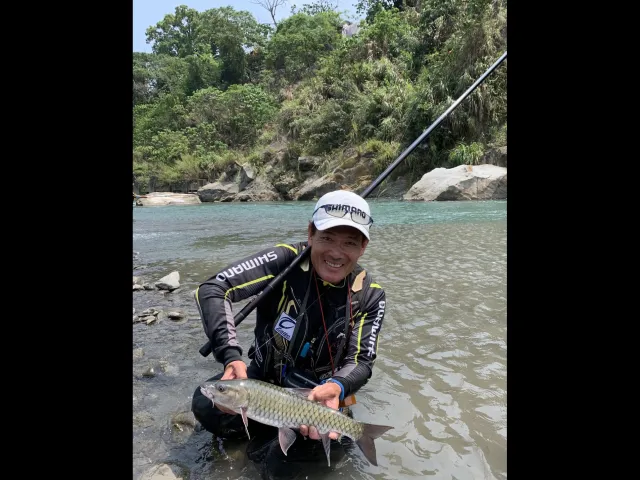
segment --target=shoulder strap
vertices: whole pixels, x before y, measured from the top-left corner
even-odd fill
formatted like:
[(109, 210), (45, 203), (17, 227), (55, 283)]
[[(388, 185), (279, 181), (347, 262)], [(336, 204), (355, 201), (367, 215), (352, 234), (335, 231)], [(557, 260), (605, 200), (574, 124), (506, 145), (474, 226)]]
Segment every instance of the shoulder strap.
[(307, 317), (306, 308), (307, 303), (309, 295), (311, 288), (312, 275), (309, 275), (309, 281), (301, 307), (296, 319), (296, 324), (290, 341), (289, 342), (287, 350), (287, 355), (291, 356), (294, 344), (303, 318)]
[(363, 283), (366, 276), (366, 270), (363, 269), (360, 273), (357, 274), (351, 286), (352, 295), (347, 295), (345, 311), (345, 318), (344, 333), (338, 346), (336, 355), (337, 363), (341, 362), (343, 353), (349, 337), (349, 330), (353, 325), (353, 319), (350, 314), (351, 310), (351, 303), (353, 303), (356, 299), (360, 304), (363, 292)]

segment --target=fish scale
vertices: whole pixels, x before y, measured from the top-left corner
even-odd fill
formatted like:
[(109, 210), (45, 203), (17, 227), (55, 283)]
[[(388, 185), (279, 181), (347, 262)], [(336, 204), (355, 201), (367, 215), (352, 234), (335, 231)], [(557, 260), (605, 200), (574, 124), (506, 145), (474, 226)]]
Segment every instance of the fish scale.
[(291, 428), (298, 428), (305, 419), (311, 425), (316, 427), (320, 433), (326, 433), (334, 431), (352, 438), (356, 438), (361, 434), (362, 430), (357, 422), (338, 411), (317, 403), (308, 401), (303, 397), (289, 391), (268, 383), (250, 380), (246, 382), (254, 385), (247, 411), (248, 416), (254, 416), (261, 422), (278, 428), (284, 426)]
[(283, 388), (264, 381), (252, 379), (236, 379), (234, 380), (220, 380), (206, 383), (201, 386), (202, 393), (214, 403), (242, 414), (243, 421), (249, 435), (247, 418), (278, 428), (280, 445), (285, 455), (296, 437), (294, 430), (303, 425), (316, 427), (321, 437), (329, 465), (330, 440), (329, 433), (334, 432), (352, 439), (359, 447), (372, 465), (377, 465), (374, 439), (393, 427), (359, 422), (339, 411), (308, 399), (309, 389)]

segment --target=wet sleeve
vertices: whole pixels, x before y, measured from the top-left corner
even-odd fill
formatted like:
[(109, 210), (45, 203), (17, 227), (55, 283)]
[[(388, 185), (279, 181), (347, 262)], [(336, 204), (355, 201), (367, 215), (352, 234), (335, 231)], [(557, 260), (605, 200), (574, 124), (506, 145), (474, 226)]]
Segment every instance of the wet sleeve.
[(372, 370), (376, 357), (380, 332), (385, 314), (386, 298), (384, 290), (377, 283), (371, 283), (364, 303), (364, 307), (354, 320), (354, 326), (350, 336), (347, 352), (340, 368), (333, 377), (342, 384), (344, 391), (344, 397), (354, 393), (367, 383), (372, 374)]
[(266, 249), (228, 265), (216, 275), (199, 285), (194, 294), (196, 303), (201, 317), (205, 333), (211, 342), (212, 350), (216, 360), (225, 366), (232, 361), (242, 360), (242, 349), (237, 339), (232, 303), (246, 299), (261, 292), (271, 280), (289, 265), (298, 252), (293, 246), (280, 244), (272, 248)]

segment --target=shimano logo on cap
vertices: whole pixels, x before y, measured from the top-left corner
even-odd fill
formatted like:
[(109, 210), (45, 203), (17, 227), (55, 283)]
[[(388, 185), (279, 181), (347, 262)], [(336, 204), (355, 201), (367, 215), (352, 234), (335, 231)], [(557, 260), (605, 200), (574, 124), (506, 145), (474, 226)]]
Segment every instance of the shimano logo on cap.
[(346, 213), (356, 214), (360, 216), (364, 219), (367, 219), (368, 214), (357, 207), (345, 204), (329, 204), (324, 206), (325, 209), (328, 213), (332, 211), (343, 211)]

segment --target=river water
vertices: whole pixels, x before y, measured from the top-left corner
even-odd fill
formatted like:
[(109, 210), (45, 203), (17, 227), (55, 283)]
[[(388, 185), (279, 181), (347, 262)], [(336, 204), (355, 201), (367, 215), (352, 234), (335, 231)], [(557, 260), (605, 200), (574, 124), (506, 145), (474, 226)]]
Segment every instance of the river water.
[[(467, 480), (478, 479), (506, 479), (506, 211), (506, 201), (468, 202), (411, 202), (372, 200), (371, 241), (360, 262), (387, 291), (387, 308), (379, 342), (378, 358), (371, 381), (358, 393), (353, 412), (356, 420), (395, 426), (376, 441), (378, 467), (369, 465), (358, 450), (330, 469), (315, 466), (302, 478), (403, 479), (423, 478)], [(276, 202), (272, 203), (207, 203), (193, 206), (133, 207), (133, 273), (151, 284), (172, 271), (179, 271), (181, 288), (169, 294), (158, 291), (133, 291), (133, 305), (137, 314), (150, 307), (167, 312), (176, 308), (186, 313), (186, 320), (175, 322), (161, 315), (155, 324), (133, 323), (133, 479), (138, 479), (163, 462), (190, 479), (258, 479), (257, 469), (244, 457), (244, 444), (220, 443), (207, 432), (194, 427), (189, 402), (196, 386), (222, 369), (211, 357), (204, 358), (197, 352), (206, 340), (192, 294), (198, 284), (232, 261), (276, 243), (306, 240), (306, 228), (314, 202)], [(255, 317), (252, 313), (238, 328), (239, 340), (246, 353), (251, 342)]]

